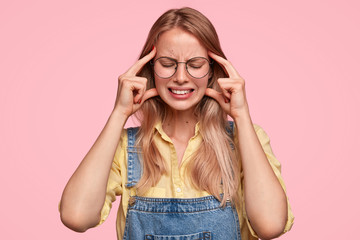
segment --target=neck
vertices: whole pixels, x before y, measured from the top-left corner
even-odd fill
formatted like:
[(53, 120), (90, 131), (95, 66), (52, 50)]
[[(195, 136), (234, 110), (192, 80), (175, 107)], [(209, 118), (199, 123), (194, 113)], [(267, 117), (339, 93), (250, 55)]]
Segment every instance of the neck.
[(193, 111), (175, 111), (164, 121), (163, 126), (163, 128), (166, 133), (170, 138), (174, 138), (181, 139), (185, 141), (188, 141), (195, 133), (195, 126), (197, 122), (197, 119)]

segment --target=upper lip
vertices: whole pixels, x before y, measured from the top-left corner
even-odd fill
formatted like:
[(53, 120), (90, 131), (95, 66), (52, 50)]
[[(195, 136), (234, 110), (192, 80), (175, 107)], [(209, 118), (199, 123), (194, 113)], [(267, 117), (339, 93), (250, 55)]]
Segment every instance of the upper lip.
[(189, 90), (193, 90), (193, 88), (185, 88), (173, 87), (169, 87), (169, 89), (176, 90), (185, 91)]

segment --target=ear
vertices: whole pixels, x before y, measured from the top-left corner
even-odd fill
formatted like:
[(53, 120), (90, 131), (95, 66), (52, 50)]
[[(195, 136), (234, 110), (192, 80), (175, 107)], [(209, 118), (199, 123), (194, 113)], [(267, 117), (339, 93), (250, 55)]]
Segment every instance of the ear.
[(209, 80), (213, 77), (214, 73), (214, 63), (215, 63), (214, 59), (213, 59), (209, 56), (210, 67)]
[(213, 77), (213, 73), (214, 73), (213, 67), (211, 67), (209, 74), (209, 80)]

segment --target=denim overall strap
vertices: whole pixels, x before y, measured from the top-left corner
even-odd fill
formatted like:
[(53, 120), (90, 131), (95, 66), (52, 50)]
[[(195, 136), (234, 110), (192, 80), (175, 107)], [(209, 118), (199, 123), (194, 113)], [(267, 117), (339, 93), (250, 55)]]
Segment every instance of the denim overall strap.
[(139, 129), (139, 127), (134, 127), (136, 128), (129, 128), (127, 129), (128, 141), (127, 152), (128, 156), (127, 163), (127, 180), (126, 187), (134, 187), (140, 179), (141, 177), (142, 171), (140, 159), (138, 155), (139, 151), (139, 148), (135, 146), (136, 140), (136, 135)]
[(234, 122), (232, 121), (228, 121), (229, 125), (230, 128), (227, 129), (228, 133), (232, 136), (233, 136), (234, 128)]
[[(234, 139), (234, 122), (232, 121), (228, 121), (229, 125), (229, 128), (226, 128), (226, 129), (228, 133), (231, 137), (231, 139)], [(234, 143), (230, 143), (231, 149), (234, 150), (235, 148), (233, 144)]]

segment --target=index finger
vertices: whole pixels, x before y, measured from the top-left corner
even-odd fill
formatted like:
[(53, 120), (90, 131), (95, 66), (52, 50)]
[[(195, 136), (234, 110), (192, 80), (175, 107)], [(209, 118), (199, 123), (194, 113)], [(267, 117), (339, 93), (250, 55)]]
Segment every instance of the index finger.
[(153, 58), (155, 57), (156, 53), (156, 47), (154, 47), (150, 53), (146, 55), (142, 58), (137, 61), (127, 72), (132, 75), (136, 75), (144, 66), (147, 62), (148, 62)]
[(228, 74), (230, 78), (236, 77), (240, 77), (240, 76), (236, 70), (231, 63), (227, 60), (221, 57), (210, 51), (208, 51), (208, 55), (221, 65), (225, 69)]

